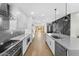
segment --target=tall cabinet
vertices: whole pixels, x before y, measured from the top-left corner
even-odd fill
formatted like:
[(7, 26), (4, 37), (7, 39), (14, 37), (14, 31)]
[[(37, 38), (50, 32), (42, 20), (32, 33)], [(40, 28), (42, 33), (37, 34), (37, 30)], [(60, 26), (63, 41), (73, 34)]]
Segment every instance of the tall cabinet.
[(0, 6), (0, 31), (7, 30), (9, 29), (9, 8), (10, 8), (9, 4), (5, 3), (1, 3)]

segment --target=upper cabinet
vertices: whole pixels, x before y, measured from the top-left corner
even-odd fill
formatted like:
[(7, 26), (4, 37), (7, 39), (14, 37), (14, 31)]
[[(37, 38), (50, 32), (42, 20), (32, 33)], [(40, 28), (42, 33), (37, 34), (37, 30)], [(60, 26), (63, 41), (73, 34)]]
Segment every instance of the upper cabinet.
[(9, 5), (6, 3), (0, 3), (0, 31), (8, 30), (9, 28), (9, 11), (10, 13), (9, 9)]
[(0, 15), (5, 16), (9, 16), (9, 6), (10, 8), (9, 4), (5, 3), (1, 3), (0, 6)]

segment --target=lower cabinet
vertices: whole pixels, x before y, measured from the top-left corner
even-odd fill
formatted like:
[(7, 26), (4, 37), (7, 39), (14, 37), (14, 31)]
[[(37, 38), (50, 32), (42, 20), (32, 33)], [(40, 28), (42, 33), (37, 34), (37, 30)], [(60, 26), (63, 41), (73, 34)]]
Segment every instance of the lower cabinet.
[(50, 49), (55, 56), (55, 41), (48, 36), (47, 37), (46, 41)]
[(55, 56), (55, 41), (53, 40), (51, 41), (50, 42), (51, 50)]
[(23, 40), (23, 49), (21, 50), (23, 50), (22, 54), (24, 55), (24, 54), (26, 50), (27, 46), (26, 47), (27, 43), (26, 44), (27, 40), (25, 37)]
[(67, 56), (68, 54), (68, 50), (62, 46), (62, 45), (57, 42), (52, 38), (49, 36), (48, 35), (46, 41), (50, 49), (55, 56)]
[(24, 55), (28, 47), (31, 42), (31, 36), (30, 35), (26, 37), (23, 39), (23, 50), (22, 54)]
[(63, 47), (63, 46), (56, 42), (55, 43), (55, 56), (67, 56), (67, 49)]

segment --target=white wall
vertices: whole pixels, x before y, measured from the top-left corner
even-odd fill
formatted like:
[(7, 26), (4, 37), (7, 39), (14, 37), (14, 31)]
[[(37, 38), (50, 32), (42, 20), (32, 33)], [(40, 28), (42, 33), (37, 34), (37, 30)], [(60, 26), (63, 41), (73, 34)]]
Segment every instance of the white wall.
[(70, 13), (79, 12), (79, 7), (78, 9), (79, 3), (68, 3), (68, 13)]
[(19, 30), (23, 30), (27, 29), (27, 21), (28, 23), (26, 16), (25, 15), (21, 13), (17, 18), (17, 29)]
[(13, 18), (10, 19), (10, 30), (26, 30), (27, 32), (25, 33), (31, 33), (32, 31), (32, 22), (33, 24), (32, 20), (33, 22), (31, 15), (30, 17), (26, 15), (21, 11), (19, 10), (20, 9), (15, 6), (11, 6), (11, 13)]
[(77, 13), (72, 13), (71, 16), (71, 37), (77, 37), (78, 34), (79, 36), (79, 12)]
[(19, 9), (14, 6), (12, 6), (11, 9), (12, 18), (10, 20), (10, 30), (23, 30), (27, 29), (27, 22), (28, 24), (27, 18)]

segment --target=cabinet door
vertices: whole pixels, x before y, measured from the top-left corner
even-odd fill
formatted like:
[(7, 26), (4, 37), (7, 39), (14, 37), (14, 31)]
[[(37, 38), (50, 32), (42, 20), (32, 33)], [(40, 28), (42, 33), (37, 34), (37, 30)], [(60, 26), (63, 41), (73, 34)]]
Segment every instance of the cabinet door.
[(51, 50), (55, 56), (55, 42), (52, 38), (51, 45)]
[(30, 36), (26, 37), (25, 37), (23, 41), (23, 56), (26, 51), (31, 41), (30, 40)]
[(9, 16), (9, 13), (10, 9), (9, 11), (10, 7), (9, 4), (5, 3), (1, 3), (0, 6), (0, 15), (7, 16)]
[(6, 11), (7, 13), (7, 3), (1, 3), (0, 9)]
[(50, 37), (49, 36), (45, 36), (47, 37), (46, 40), (47, 43), (50, 49), (51, 42), (50, 44)]
[(23, 43), (23, 56), (25, 52), (27, 47), (26, 44), (27, 46), (27, 40), (28, 39), (24, 38)]
[(48, 35), (46, 39), (48, 40), (46, 40), (48, 45), (54, 55), (55, 53), (55, 42), (51, 37), (50, 39), (50, 35), (49, 37)]

